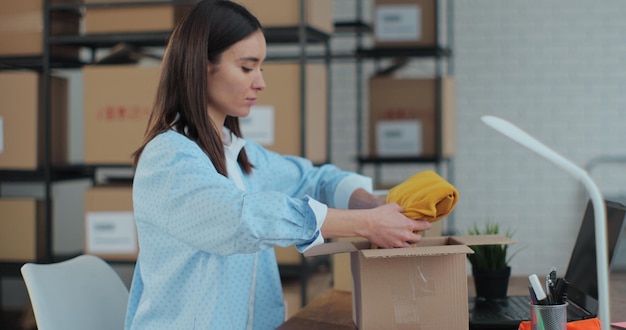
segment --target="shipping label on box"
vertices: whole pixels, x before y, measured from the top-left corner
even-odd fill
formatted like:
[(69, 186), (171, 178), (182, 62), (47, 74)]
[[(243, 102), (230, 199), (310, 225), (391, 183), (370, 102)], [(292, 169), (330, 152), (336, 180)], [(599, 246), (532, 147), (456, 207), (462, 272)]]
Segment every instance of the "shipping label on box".
[(421, 10), (419, 6), (410, 4), (402, 5), (383, 5), (377, 6), (375, 13), (375, 20), (376, 24), (375, 31), (375, 37), (377, 41), (419, 41), (422, 37), (421, 24)]
[(273, 106), (266, 106), (261, 105), (257, 106), (252, 106), (250, 113), (247, 117), (240, 118), (241, 131), (242, 131), (244, 138), (254, 141), (264, 146), (270, 146), (274, 144), (274, 118), (275, 110)]
[(383, 120), (376, 123), (376, 149), (379, 156), (396, 156), (417, 155), (423, 153), (422, 144), (422, 124), (420, 120)]
[(138, 248), (137, 235), (132, 211), (100, 211), (96, 212), (88, 212), (86, 215), (87, 237), (87, 252), (95, 254), (138, 254)]

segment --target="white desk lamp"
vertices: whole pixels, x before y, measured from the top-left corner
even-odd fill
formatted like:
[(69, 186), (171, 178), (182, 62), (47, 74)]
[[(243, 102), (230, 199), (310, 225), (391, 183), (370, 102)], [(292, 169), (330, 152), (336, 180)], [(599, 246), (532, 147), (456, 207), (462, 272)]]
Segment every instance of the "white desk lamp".
[(609, 273), (608, 275), (609, 266), (607, 252), (606, 213), (604, 199), (598, 187), (585, 170), (579, 167), (569, 160), (560, 155), (510, 122), (494, 116), (484, 116), (480, 119), (486, 124), (497, 131), (548, 160), (583, 183), (589, 194), (593, 205), (594, 210), (596, 253), (596, 260), (598, 287), (599, 315), (602, 330), (610, 330), (610, 324)]

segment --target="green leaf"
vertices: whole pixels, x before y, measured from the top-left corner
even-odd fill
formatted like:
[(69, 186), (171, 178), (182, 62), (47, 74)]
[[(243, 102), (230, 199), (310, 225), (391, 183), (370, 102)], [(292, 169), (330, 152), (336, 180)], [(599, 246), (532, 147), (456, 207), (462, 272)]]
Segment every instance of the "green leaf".
[[(508, 245), (477, 245), (475, 246), (469, 246), (474, 252), (474, 254), (468, 254), (467, 257), (474, 268), (481, 269), (502, 269), (507, 267), (511, 258), (512, 258), (514, 254), (507, 259)], [(469, 235), (492, 235), (500, 233), (500, 228), (498, 224), (487, 222), (482, 230), (476, 224), (466, 232)], [(514, 233), (507, 229), (505, 236), (510, 238)]]

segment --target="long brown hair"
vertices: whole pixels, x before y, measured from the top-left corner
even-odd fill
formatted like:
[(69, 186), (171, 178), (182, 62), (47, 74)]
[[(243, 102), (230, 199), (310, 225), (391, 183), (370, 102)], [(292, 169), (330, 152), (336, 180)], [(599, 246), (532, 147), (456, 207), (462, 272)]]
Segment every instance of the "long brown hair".
[[(250, 12), (240, 5), (228, 0), (203, 0), (197, 4), (183, 20), (175, 28), (166, 47), (156, 99), (148, 124), (142, 145), (133, 153), (133, 165), (136, 167), (142, 152), (148, 142), (158, 135), (172, 128), (196, 142), (211, 160), (218, 172), (228, 177), (221, 134), (221, 127), (217, 127), (211, 120), (207, 112), (208, 97), (207, 84), (207, 67), (209, 63), (218, 64), (224, 51), (234, 44), (261, 29), (260, 23)], [(238, 117), (227, 116), (224, 125), (238, 137), (242, 137)], [(249, 174), (253, 168), (243, 148), (238, 157), (238, 162), (245, 173)]]

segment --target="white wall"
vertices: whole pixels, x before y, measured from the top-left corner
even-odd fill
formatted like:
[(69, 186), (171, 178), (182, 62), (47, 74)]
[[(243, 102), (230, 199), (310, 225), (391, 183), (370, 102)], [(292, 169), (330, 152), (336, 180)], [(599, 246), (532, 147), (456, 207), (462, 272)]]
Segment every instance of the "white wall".
[[(510, 120), (579, 165), (584, 166), (595, 157), (606, 155), (626, 155), (626, 19), (626, 2), (617, 0), (598, 2), (579, 0), (533, 1), (493, 0), (455, 0), (454, 6), (453, 36), (453, 73), (457, 82), (457, 151), (453, 181), (460, 193), (460, 200), (454, 212), (454, 229), (462, 234), (468, 226), (486, 221), (496, 221), (515, 231), (514, 237), (519, 242), (510, 249), (519, 252), (512, 260), (513, 274), (543, 273), (553, 266), (565, 270), (586, 202), (584, 187), (549, 163), (496, 133), (480, 122), (479, 117), (488, 113)], [(334, 144), (333, 161), (347, 168), (354, 168), (355, 129), (348, 124), (354, 121), (352, 72), (348, 64), (337, 64), (333, 94), (333, 138)], [(607, 196), (626, 196), (626, 166), (617, 167), (599, 166), (592, 173)], [(335, 11), (340, 15), (354, 9), (353, 1), (335, 1)], [(408, 172), (422, 169), (415, 167)]]
[[(490, 218), (509, 225), (517, 230), (516, 237), (522, 250), (513, 261), (514, 273), (545, 272), (552, 265), (565, 269), (586, 201), (585, 193), (581, 185), (546, 162), (486, 128), (478, 120), (481, 115), (492, 114), (509, 119), (581, 166), (601, 155), (626, 154), (626, 45), (623, 33), (626, 29), (626, 1), (593, 2), (589, 1), (484, 1), (458, 1), (455, 12), (455, 65), (458, 82), (458, 150), (456, 182), (463, 195), (457, 211), (459, 225)], [(626, 188), (626, 166), (612, 184), (621, 184), (622, 194)], [(604, 191), (614, 190), (615, 186), (604, 185)]]

